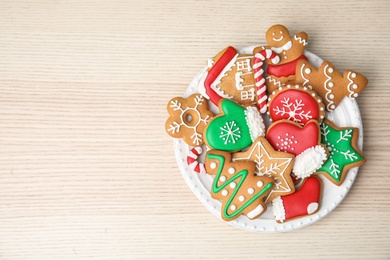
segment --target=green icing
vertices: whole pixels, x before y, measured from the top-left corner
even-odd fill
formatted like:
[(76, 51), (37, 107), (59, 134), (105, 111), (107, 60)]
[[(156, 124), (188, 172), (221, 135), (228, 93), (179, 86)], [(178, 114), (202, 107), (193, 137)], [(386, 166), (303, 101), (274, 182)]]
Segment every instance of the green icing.
[(321, 143), (325, 144), (330, 154), (329, 158), (327, 160), (317, 172), (325, 172), (333, 179), (338, 183), (341, 179), (343, 172), (345, 166), (351, 164), (361, 161), (364, 159), (359, 152), (355, 150), (352, 146), (352, 139), (355, 129), (353, 128), (347, 128), (340, 130), (335, 129), (330, 125), (324, 122), (321, 126)]
[(249, 128), (246, 121), (245, 109), (237, 104), (230, 100), (223, 100), (220, 108), (223, 115), (216, 117), (211, 121), (206, 129), (205, 137), (210, 148), (225, 151), (235, 151), (240, 150), (252, 144)]
[(234, 176), (225, 182), (220, 186), (218, 186), (218, 181), (222, 173), (225, 160), (223, 156), (215, 154), (207, 154), (207, 158), (212, 159), (216, 159), (220, 161), (218, 171), (214, 179), (212, 186), (212, 192), (216, 194), (222, 191), (228, 185), (236, 180), (239, 180), (234, 190), (232, 195), (230, 196), (223, 209), (223, 214), (226, 219), (233, 218), (239, 214), (265, 193), (272, 188), (273, 184), (271, 182), (264, 186), (264, 188), (262, 189), (245, 203), (245, 204), (233, 211), (234, 212), (229, 215), (228, 210), (232, 202), (246, 179), (248, 175), (248, 170), (242, 170), (234, 175)]

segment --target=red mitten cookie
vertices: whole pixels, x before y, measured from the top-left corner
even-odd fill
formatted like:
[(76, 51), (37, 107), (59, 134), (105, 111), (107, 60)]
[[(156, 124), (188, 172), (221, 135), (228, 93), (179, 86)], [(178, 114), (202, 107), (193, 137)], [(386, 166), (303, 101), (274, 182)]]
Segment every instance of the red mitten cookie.
[(270, 125), (266, 135), (268, 141), (276, 150), (291, 153), (296, 156), (293, 171), (296, 176), (300, 178), (304, 178), (309, 176), (317, 170), (324, 162), (327, 159), (328, 155), (324, 145), (320, 144), (320, 130), (317, 120), (309, 120), (303, 127), (297, 123), (287, 120), (280, 120)]

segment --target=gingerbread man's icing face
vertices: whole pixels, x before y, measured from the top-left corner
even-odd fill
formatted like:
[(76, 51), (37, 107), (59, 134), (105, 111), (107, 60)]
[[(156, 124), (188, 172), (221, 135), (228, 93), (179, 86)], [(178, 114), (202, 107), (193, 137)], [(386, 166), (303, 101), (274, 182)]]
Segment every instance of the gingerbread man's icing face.
[(266, 40), (270, 47), (280, 47), (287, 43), (289, 40), (290, 42), (290, 35), (288, 30), (285, 26), (281, 25), (274, 25), (267, 30), (266, 35)]

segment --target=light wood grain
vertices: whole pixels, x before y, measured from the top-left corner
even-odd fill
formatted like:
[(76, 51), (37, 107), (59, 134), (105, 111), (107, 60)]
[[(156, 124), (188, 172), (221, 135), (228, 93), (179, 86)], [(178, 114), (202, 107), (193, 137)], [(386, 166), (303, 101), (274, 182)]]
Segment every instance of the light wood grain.
[[(0, 259), (171, 259), (203, 258), (220, 259), (238, 258), (255, 259), (275, 258), (390, 259), (390, 230), (388, 222), (390, 215), (390, 173), (390, 128), (389, 43), (390, 5), (388, 1), (305, 1), (301, 0), (260, 2), (218, 1), (2, 1), (0, 5)], [(264, 31), (273, 23), (284, 23), (294, 32), (306, 31), (310, 38), (309, 50), (332, 62), (341, 70), (348, 68), (357, 70), (369, 78), (369, 86), (358, 99), (364, 124), (364, 152), (368, 161), (360, 170), (354, 186), (342, 204), (325, 219), (304, 229), (284, 234), (257, 234), (237, 229), (219, 220), (207, 211), (187, 187), (176, 164), (171, 138), (165, 133), (166, 103), (171, 97), (182, 95), (192, 79), (204, 65), (205, 60), (227, 45), (241, 47), (264, 43)]]

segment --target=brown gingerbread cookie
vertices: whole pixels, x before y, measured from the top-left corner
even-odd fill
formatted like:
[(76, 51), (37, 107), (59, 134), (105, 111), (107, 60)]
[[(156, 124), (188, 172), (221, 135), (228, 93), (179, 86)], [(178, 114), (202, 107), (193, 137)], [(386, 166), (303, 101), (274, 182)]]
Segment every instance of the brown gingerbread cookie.
[(298, 60), (308, 60), (303, 54), (305, 47), (308, 42), (308, 36), (305, 32), (301, 32), (291, 37), (288, 29), (282, 25), (278, 24), (270, 27), (266, 33), (266, 40), (269, 46), (255, 48), (254, 53), (259, 52), (263, 48), (267, 49), (269, 48), (279, 55), (280, 59), (279, 63), (277, 65), (269, 64), (267, 68), (267, 72), (268, 76), (266, 82), (268, 91), (271, 92), (278, 87), (279, 87), (290, 82), (293, 83), (295, 79), (295, 70)]
[(214, 113), (208, 110), (208, 104), (206, 99), (201, 94), (193, 94), (186, 99), (181, 97), (177, 97), (170, 100), (167, 105), (167, 110), (170, 116), (165, 124), (166, 132), (171, 136), (177, 138), (182, 138), (188, 145), (197, 146), (203, 144), (203, 131), (210, 120), (214, 117)]
[(260, 176), (266, 176), (274, 179), (274, 186), (272, 190), (266, 198), (265, 203), (271, 202), (275, 198), (279, 196), (284, 196), (293, 193), (295, 189), (294, 183), (290, 175), (294, 164), (295, 155), (288, 153), (275, 151), (274, 149), (264, 137), (258, 137), (246, 152), (238, 152), (233, 154), (233, 161), (252, 161), (256, 163), (255, 175)]
[(254, 56), (249, 54), (241, 54), (233, 47), (229, 46), (208, 60), (208, 70), (199, 86), (199, 90), (202, 95), (210, 99), (217, 106), (219, 98), (231, 99), (241, 105), (247, 106), (256, 104), (257, 99), (256, 95), (255, 80), (253, 74), (253, 60)]
[(215, 175), (215, 177), (211, 189), (211, 196), (215, 199), (221, 200), (222, 202), (221, 217), (225, 220), (229, 221), (238, 217), (243, 213), (250, 219), (254, 219), (266, 212), (267, 206), (264, 201), (265, 199), (271, 191), (273, 186), (273, 179), (265, 176), (255, 176), (255, 163), (251, 161), (245, 161), (231, 162), (231, 153), (215, 150), (209, 150), (206, 155), (205, 164), (206, 172), (211, 175)]
[(345, 96), (352, 98), (357, 97), (359, 93), (361, 93), (367, 85), (368, 81), (366, 77), (359, 73), (351, 70), (347, 70), (341, 75), (334, 66), (328, 61), (324, 61), (318, 69), (313, 66), (306, 60), (301, 60), (297, 63), (296, 72), (296, 82), (313, 89), (322, 97), (328, 111), (333, 111)]

